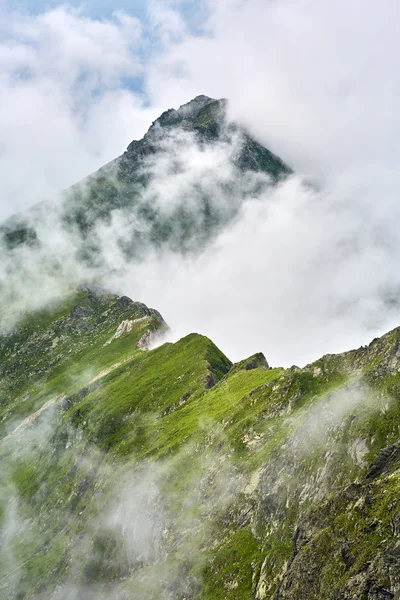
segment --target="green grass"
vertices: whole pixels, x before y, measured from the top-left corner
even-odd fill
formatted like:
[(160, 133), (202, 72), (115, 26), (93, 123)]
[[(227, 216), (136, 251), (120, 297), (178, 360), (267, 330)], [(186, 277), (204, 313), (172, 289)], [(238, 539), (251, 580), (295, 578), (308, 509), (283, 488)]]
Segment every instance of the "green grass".
[(202, 591), (200, 596), (202, 600), (246, 600), (252, 597), (252, 581), (253, 571), (258, 569), (262, 559), (260, 543), (252, 535), (250, 528), (227, 532), (228, 538), (214, 550), (204, 569)]
[[(25, 416), (59, 393), (69, 396), (64, 406), (46, 413), (20, 438), (16, 436), (0, 446), (0, 464), (5, 477), (0, 495), (0, 525), (4, 528), (12, 521), (10, 510), (17, 507), (19, 525), (11, 542), (19, 581), (14, 591), (8, 563), (0, 567), (0, 580), (8, 594), (19, 592), (21, 600), (36, 593), (45, 597), (53, 587), (72, 578), (79, 585), (110, 585), (116, 582), (131, 593), (143, 588), (143, 597), (156, 598), (168, 585), (178, 600), (187, 597), (204, 600), (243, 600), (254, 596), (257, 582), (264, 578), (267, 597), (273, 597), (286, 564), (292, 565), (291, 593), (298, 597), (331, 599), (334, 589), (339, 594), (349, 579), (391, 543), (398, 512), (399, 481), (396, 461), (375, 481), (363, 481), (369, 464), (360, 470), (349, 450), (354, 441), (364, 440), (368, 451), (364, 460), (371, 462), (385, 445), (396, 442), (400, 435), (400, 378), (393, 371), (393, 350), (397, 335), (389, 335), (369, 347), (335, 357), (329, 355), (303, 369), (270, 369), (252, 364), (254, 356), (234, 365), (208, 338), (194, 333), (173, 344), (166, 343), (151, 351), (138, 351), (135, 346), (142, 333), (160, 324), (152, 313), (131, 332), (105, 346), (122, 319), (135, 318), (140, 307), (119, 308), (117, 296), (91, 300), (82, 292), (79, 296), (25, 321), (22, 332), (15, 332), (13, 340), (29, 344), (36, 335), (52, 338), (60, 327), (66, 338), (55, 346), (61, 353), (46, 373), (32, 371), (32, 379), (16, 377), (13, 395), (2, 407), (4, 417)], [(127, 541), (121, 529), (109, 529), (102, 520), (128, 481), (132, 495), (147, 477), (158, 493), (155, 502), (165, 520), (163, 531), (166, 553), (156, 561), (126, 562)], [(345, 414), (340, 422), (326, 427), (322, 439), (301, 438), (304, 424), (338, 390), (346, 391), (359, 380), (366, 388), (366, 401)], [(293, 556), (293, 538), (297, 525), (307, 524), (310, 540)], [(78, 321), (78, 330), (68, 316), (77, 304), (94, 311)], [(342, 558), (343, 539), (348, 541), (355, 562), (347, 567)], [(2, 353), (11, 365), (13, 350), (6, 344)], [(107, 374), (89, 384), (100, 371), (119, 364)], [(159, 588), (150, 583), (156, 577)]]
[[(103, 371), (117, 363), (142, 354), (135, 346), (143, 334), (163, 327), (158, 318), (141, 305), (133, 303), (120, 304), (117, 296), (111, 295), (94, 296), (83, 291), (75, 294), (63, 302), (26, 317), (17, 329), (0, 338), (0, 357), (3, 376), (0, 386), (0, 417), (2, 430), (7, 431), (7, 424), (22, 419), (40, 408), (46, 401), (55, 396), (72, 394), (86, 385)], [(122, 321), (140, 319), (129, 333), (107, 344)]]
[(210, 379), (217, 381), (229, 369), (231, 364), (209, 339), (192, 333), (175, 344), (165, 344), (154, 350), (147, 353), (143, 353), (127, 365), (121, 366), (103, 379), (101, 387), (88, 394), (82, 402), (75, 402), (69, 413), (72, 422), (84, 428), (86, 435), (101, 447), (111, 448), (117, 454), (130, 454), (134, 449), (137, 456), (158, 452), (167, 453), (171, 446), (178, 444), (186, 434), (187, 423), (182, 424), (181, 419), (176, 416), (182, 412), (185, 403), (190, 403), (207, 391)]

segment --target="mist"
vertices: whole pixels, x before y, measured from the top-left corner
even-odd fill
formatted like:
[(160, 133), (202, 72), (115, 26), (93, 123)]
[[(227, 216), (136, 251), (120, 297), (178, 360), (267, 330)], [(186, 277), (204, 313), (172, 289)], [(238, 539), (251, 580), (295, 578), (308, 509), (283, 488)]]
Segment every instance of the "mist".
[[(244, 183), (248, 201), (240, 207), (240, 213), (200, 256), (182, 258), (178, 253), (148, 251), (140, 263), (127, 263), (115, 239), (129, 236), (131, 223), (123, 212), (114, 211), (111, 224), (100, 226), (96, 234), (104, 263), (113, 271), (106, 277), (110, 288), (158, 308), (171, 327), (173, 340), (193, 330), (209, 335), (234, 361), (261, 349), (272, 365), (305, 364), (324, 353), (341, 351), (364, 344), (399, 323), (397, 262), (399, 257), (398, 222), (398, 113), (394, 104), (399, 91), (399, 76), (390, 57), (398, 54), (398, 3), (388, 2), (383, 11), (370, 2), (345, 4), (291, 2), (266, 3), (255, 0), (245, 3), (223, 2), (206, 6), (196, 35), (172, 3), (152, 3), (150, 26), (119, 12), (111, 21), (98, 21), (75, 9), (59, 8), (35, 17), (14, 13), (9, 33), (19, 42), (13, 48), (8, 43), (7, 81), (22, 104), (8, 102), (5, 119), (14, 124), (3, 137), (1, 208), (3, 216), (46, 196), (54, 202), (54, 212), (41, 218), (41, 251), (22, 250), (13, 259), (14, 269), (2, 259), (2, 302), (18, 315), (98, 274), (76, 260), (77, 240), (59, 227), (57, 192), (123, 151), (130, 139), (139, 138), (162, 109), (177, 106), (199, 93), (229, 98), (229, 114), (294, 169), (295, 175), (275, 188), (265, 188), (252, 199), (250, 182)], [(243, 184), (231, 170), (232, 147), (224, 146), (203, 153), (189, 136), (181, 136), (181, 151), (176, 138), (156, 164), (147, 165), (157, 175), (146, 197), (168, 216), (178, 200), (196, 215), (196, 186), (199, 181), (223, 212), (243, 195)], [(14, 87), (15, 77), (27, 60), (22, 52), (41, 33), (41, 43), (32, 46), (29, 80), (18, 79), (20, 86), (33, 85), (37, 95), (43, 90), (36, 82), (63, 82), (61, 105), (56, 94), (46, 95), (61, 112), (56, 118), (46, 105), (22, 127), (15, 117), (29, 99), (25, 88)], [(62, 27), (62, 60), (51, 69), (47, 60), (56, 31)], [(79, 43), (73, 56), (69, 51), (74, 27), (83, 45), (90, 42), (90, 60), (84, 57)], [(144, 57), (141, 47), (150, 31), (160, 34), (160, 43)], [(123, 86), (127, 76), (142, 77), (142, 92)], [(180, 173), (174, 173), (167, 155), (173, 145), (180, 164)], [(230, 178), (237, 188), (232, 198), (223, 193), (223, 184)], [(39, 124), (49, 137), (40, 138), (41, 152), (33, 144)], [(48, 256), (59, 258), (62, 273), (48, 268)], [(122, 50), (117, 73), (113, 43)], [(54, 122), (65, 124), (65, 133), (58, 132)], [(94, 95), (95, 81), (101, 81), (100, 93)], [(93, 74), (81, 85), (81, 73)], [(79, 97), (79, 111), (71, 110)], [(232, 61), (234, 70), (224, 68)], [(25, 176), (17, 177), (14, 167)]]
[[(153, 0), (138, 12), (117, 2), (113, 13), (98, 13), (88, 4), (35, 4), (35, 9), (0, 7), (0, 224), (11, 216), (34, 230), (35, 238), (10, 249), (0, 241), (0, 335), (13, 329), (29, 313), (55, 304), (82, 286), (120, 294), (158, 310), (171, 329), (153, 345), (177, 340), (194, 331), (209, 337), (234, 362), (261, 350), (271, 367), (309, 364), (320, 357), (364, 345), (400, 323), (399, 95), (400, 5), (396, 2), (305, 0), (207, 0), (195, 8), (182, 0)], [(175, 455), (165, 447), (141, 460), (133, 453), (122, 458), (105, 446), (101, 450), (85, 421), (68, 412), (77, 397), (47, 396), (38, 383), (34, 413), (8, 424), (0, 444), (1, 475), (0, 498), (2, 564), (0, 586), (25, 593), (34, 577), (48, 576), (47, 589), (35, 588), (36, 600), (108, 600), (192, 597), (201, 586), (210, 549), (219, 553), (233, 529), (260, 530), (257, 548), (265, 557), (252, 575), (257, 589), (291, 575), (289, 559), (270, 567), (267, 558), (283, 540), (296, 542), (300, 512), (362, 478), (374, 451), (394, 442), (398, 432), (377, 420), (396, 404), (382, 389), (349, 380), (334, 391), (321, 388), (325, 374), (309, 370), (308, 378), (321, 377), (321, 387), (310, 385), (286, 403), (268, 404), (271, 387), (285, 401), (286, 385), (295, 382), (295, 368), (243, 395), (243, 410), (214, 423), (199, 411)], [(228, 99), (228, 121), (240, 125), (234, 132), (227, 127), (216, 143), (203, 143), (195, 133), (175, 126), (153, 142), (157, 150), (142, 160), (138, 180), (123, 184), (118, 174), (127, 144), (142, 137), (164, 110), (178, 107), (200, 94)], [(238, 169), (235, 160), (243, 149), (244, 131), (277, 155), (294, 171), (277, 181), (263, 173)], [(102, 166), (109, 182), (127, 201), (97, 218), (103, 207), (92, 202), (83, 228), (69, 220), (80, 194), (85, 200)], [(90, 365), (71, 386), (99, 389), (112, 367), (98, 371)], [(382, 384), (397, 373), (397, 345), (384, 347)], [(168, 232), (168, 241), (155, 241), (150, 220), (142, 217), (143, 206)], [(209, 233), (205, 202), (216, 221)], [(132, 411), (132, 436), (142, 426)], [(228, 439), (228, 429), (237, 417), (233, 437)], [(185, 242), (181, 224), (192, 232)]]
[[(64, 544), (62, 554), (66, 574), (61, 583), (57, 581), (57, 573), (48, 573), (47, 587), (33, 597), (38, 600), (67, 598), (71, 600), (112, 599), (149, 597), (170, 600), (199, 586), (206, 557), (201, 553), (206, 540), (219, 538), (211, 520), (220, 512), (227, 509), (237, 496), (245, 478), (226, 456), (206, 451), (200, 455), (194, 444), (187, 444), (171, 458), (121, 461), (89, 441), (80, 427), (74, 427), (65, 416), (69, 406), (61, 402), (39, 411), (36, 419), (31, 416), (18, 425), (10, 425), (10, 434), (0, 441), (0, 458), (3, 470), (0, 491), (1, 536), (0, 551), (3, 560), (0, 575), (2, 590), (13, 594), (15, 589), (33, 591), (28, 565), (44, 552), (61, 560), (57, 550), (60, 537)], [(217, 423), (207, 423), (200, 435), (203, 445), (224, 437)], [(22, 473), (37, 473), (37, 485), (26, 495)], [(198, 579), (185, 573), (186, 564), (195, 565)], [(65, 474), (55, 487), (49, 484), (49, 477)]]
[[(127, 209), (114, 209), (110, 220), (96, 224), (93, 237), (96, 248), (95, 264), (81, 261), (79, 250), (83, 242), (75, 231), (66, 229), (62, 221), (62, 203), (56, 202), (32, 215), (31, 224), (38, 233), (39, 247), (21, 247), (5, 254), (0, 270), (2, 293), (8, 321), (66, 293), (84, 281), (102, 280), (107, 289), (143, 302), (159, 310), (171, 328), (170, 340), (176, 340), (193, 331), (208, 335), (233, 361), (262, 350), (272, 365), (303, 365), (326, 353), (341, 351), (369, 342), (373, 337), (398, 324), (399, 308), (397, 299), (400, 280), (396, 267), (399, 257), (396, 225), (399, 214), (395, 196), (389, 184), (383, 204), (378, 198), (386, 189), (381, 180), (366, 183), (360, 172), (343, 175), (331, 184), (311, 185), (303, 175), (295, 174), (275, 186), (263, 174), (240, 174), (233, 166), (232, 157), (241, 141), (220, 143), (209, 149), (200, 147), (195, 138), (179, 130), (161, 142), (160, 153), (144, 164), (144, 172), (152, 174), (151, 182), (142, 195), (142, 201), (156, 208), (160, 219), (173, 219), (174, 211), (180, 207), (201, 225), (200, 199), (206, 194), (217, 213), (228, 219), (228, 224), (196, 252), (182, 254), (179, 250), (179, 224), (174, 227), (175, 248), (155, 248), (145, 224)], [(129, 241), (134, 231), (141, 233), (141, 249), (137, 258), (127, 257), (120, 243)]]
[[(399, 312), (397, 300), (399, 281), (395, 274), (397, 258), (396, 235), (393, 217), (398, 212), (395, 208), (385, 216), (380, 205), (365, 207), (365, 197), (355, 182), (343, 182), (342, 188), (316, 191), (305, 186), (301, 178), (295, 176), (257, 201), (244, 204), (239, 219), (196, 261), (177, 264), (172, 258), (165, 259), (153, 270), (149, 264), (140, 267), (144, 301), (155, 304), (160, 294), (163, 305), (161, 309), (167, 321), (177, 329), (176, 337), (189, 330), (200, 330), (211, 337), (230, 356), (237, 359), (259, 350), (264, 352), (271, 364), (289, 366), (294, 363), (303, 365), (326, 353), (341, 351), (369, 342), (376, 335), (397, 324)], [(129, 292), (138, 289), (131, 276), (126, 283)], [(349, 194), (355, 194), (359, 201), (347, 203)], [(364, 211), (363, 224), (359, 219), (360, 211)]]

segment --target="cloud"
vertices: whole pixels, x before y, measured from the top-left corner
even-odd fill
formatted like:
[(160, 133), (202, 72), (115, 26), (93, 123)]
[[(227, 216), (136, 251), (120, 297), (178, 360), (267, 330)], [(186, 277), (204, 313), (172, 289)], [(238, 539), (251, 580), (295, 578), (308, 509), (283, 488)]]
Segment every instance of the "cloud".
[(141, 26), (138, 20), (118, 11), (109, 21), (89, 19), (83, 13), (64, 6), (35, 16), (13, 12), (7, 14), (7, 26), (3, 25), (0, 47), (1, 80), (2, 90), (0, 101), (0, 135), (1, 139), (0, 164), (0, 216), (6, 216), (47, 197), (51, 197), (121, 153), (134, 136), (141, 137), (155, 114), (152, 109), (144, 107), (143, 100), (126, 85), (142, 75), (141, 46)]
[[(372, 2), (331, 3), (287, 0), (276, 2), (230, 0), (208, 4), (209, 13), (200, 36), (182, 31), (181, 40), (167, 42), (157, 61), (148, 66), (149, 97), (157, 99), (162, 91), (173, 106), (198, 93), (229, 97), (231, 116), (244, 124), (257, 139), (277, 153), (298, 172), (317, 182), (319, 191), (312, 191), (294, 180), (273, 194), (273, 205), (247, 205), (242, 221), (222, 237), (201, 264), (180, 273), (176, 268), (166, 296), (161, 295), (167, 320), (181, 323), (185, 321), (209, 334), (233, 356), (263, 348), (273, 363), (304, 362), (325, 352), (339, 351), (363, 343), (399, 322), (397, 268), (399, 237), (395, 226), (398, 216), (399, 115), (395, 104), (400, 92), (400, 79), (394, 58), (400, 50), (396, 26), (400, 10), (397, 2), (386, 3), (384, 11)], [(175, 312), (176, 303), (166, 304), (168, 295), (173, 296), (177, 285), (185, 308), (179, 316)]]
[[(4, 294), (11, 298), (14, 315), (27, 308), (35, 308), (84, 279), (91, 280), (102, 272), (109, 288), (159, 309), (171, 327), (174, 340), (194, 330), (207, 335), (234, 361), (262, 349), (272, 365), (304, 364), (328, 352), (341, 351), (369, 341), (390, 326), (397, 324), (399, 309), (397, 298), (400, 281), (395, 271), (398, 258), (396, 225), (399, 214), (395, 195), (391, 195), (394, 179), (388, 182), (385, 203), (377, 204), (376, 199), (382, 191), (382, 181), (366, 182), (360, 173), (345, 173), (329, 185), (316, 188), (296, 174), (276, 187), (268, 187), (268, 178), (237, 172), (232, 162), (241, 141), (223, 142), (206, 151), (189, 132), (182, 131), (161, 139), (159, 154), (150, 156), (143, 168), (151, 183), (140, 195), (142, 202), (156, 210), (158, 220), (170, 222), (174, 252), (166, 245), (161, 251), (154, 246), (151, 229), (139, 219), (120, 209), (114, 211), (109, 222), (99, 223), (95, 230), (96, 268), (77, 259), (82, 240), (64, 229), (57, 209), (41, 213), (34, 223), (41, 245), (38, 249), (20, 248), (3, 261), (0, 271)], [(174, 219), (175, 210), (183, 208), (186, 223), (194, 219), (197, 242), (204, 241), (202, 230), (204, 216), (201, 209), (203, 198), (207, 197), (214, 214), (231, 221), (201, 253), (184, 257), (179, 251), (181, 231), (179, 221)], [(141, 234), (140, 262), (126, 257), (120, 242), (128, 243), (135, 231)]]
[[(81, 12), (63, 7), (31, 17), (13, 14), (0, 50), (5, 85), (0, 114), (2, 153), (0, 161), (3, 214), (59, 190), (119, 154), (131, 139), (139, 137), (162, 108), (179, 105), (199, 93), (230, 98), (230, 115), (244, 124), (252, 134), (295, 168), (297, 175), (279, 188), (257, 195), (257, 201), (246, 203), (239, 219), (221, 235), (201, 258), (188, 260), (166, 252), (162, 257), (150, 251), (143, 265), (127, 265), (116, 239), (129, 237), (132, 223), (123, 212), (114, 212), (111, 227), (100, 227), (97, 233), (105, 263), (114, 269), (113, 284), (117, 290), (159, 308), (177, 336), (194, 329), (210, 336), (234, 360), (262, 349), (272, 364), (304, 363), (326, 352), (340, 351), (366, 342), (399, 322), (397, 265), (399, 256), (398, 211), (399, 118), (396, 104), (400, 83), (394, 60), (400, 45), (395, 27), (400, 9), (393, 0), (383, 10), (372, 3), (285, 1), (267, 3), (253, 0), (208, 3), (206, 20), (199, 18), (196, 31), (189, 26), (176, 2), (151, 3), (152, 30), (125, 14), (117, 13), (109, 21), (89, 19)], [(238, 200), (242, 187), (231, 198), (222, 192), (224, 179), (233, 175), (228, 148), (218, 147), (206, 153), (180, 134), (181, 148), (172, 149), (180, 165), (179, 173), (171, 170), (169, 150), (147, 167), (157, 174), (145, 197), (168, 215), (178, 201), (196, 210), (196, 182), (200, 182), (221, 209)], [(76, 242), (45, 219), (41, 235), (48, 239), (41, 253), (20, 257), (20, 268), (12, 276), (2, 263), (2, 281), (27, 282), (23, 298), (39, 303), (56, 291), (45, 263), (46, 254), (63, 258), (63, 274), (89, 275), (75, 260)], [(135, 92), (125, 83), (139, 77), (144, 90)]]
[[(258, 350), (264, 351), (272, 365), (305, 364), (328, 352), (342, 351), (369, 341), (375, 336), (398, 323), (399, 307), (396, 301), (400, 282), (396, 274), (397, 255), (395, 226), (399, 209), (383, 212), (379, 220), (373, 207), (364, 204), (365, 197), (354, 181), (339, 181), (334, 188), (318, 190), (306, 186), (300, 177), (295, 176), (286, 182), (245, 203), (237, 220), (196, 260), (178, 260), (173, 256), (166, 256), (159, 262), (152, 260), (132, 269), (121, 285), (115, 280), (116, 287), (134, 296), (140, 293), (145, 302), (158, 306), (172, 328), (174, 340), (190, 331), (199, 331), (211, 337), (232, 359), (237, 360)], [(358, 201), (347, 202), (348, 194), (354, 194)], [(364, 215), (362, 229), (358, 221), (362, 210)]]
[(298, 169), (325, 174), (374, 161), (395, 163), (398, 151), (393, 132), (400, 124), (395, 102), (400, 90), (400, 80), (394, 59), (400, 48), (395, 24), (398, 20), (400, 9), (395, 1), (386, 2), (384, 11), (374, 3), (355, 0), (349, 3), (342, 0), (334, 4), (326, 0), (317, 3), (306, 0), (286, 0), (275, 2), (230, 0), (216, 3), (209, 2), (209, 16), (200, 35), (183, 35), (181, 41), (167, 44), (149, 72), (149, 88), (153, 98), (158, 98), (162, 89), (172, 105), (179, 104), (182, 99), (200, 93), (229, 97), (233, 115), (246, 123), (253, 133)]

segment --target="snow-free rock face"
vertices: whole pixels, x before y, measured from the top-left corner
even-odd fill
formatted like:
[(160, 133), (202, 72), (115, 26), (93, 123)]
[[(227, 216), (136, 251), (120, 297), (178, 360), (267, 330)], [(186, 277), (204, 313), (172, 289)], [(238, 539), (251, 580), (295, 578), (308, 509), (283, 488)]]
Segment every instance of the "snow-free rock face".
[(140, 339), (164, 332), (167, 327), (158, 312), (125, 298), (84, 289), (62, 303), (27, 317), (17, 328), (0, 338), (2, 380), (0, 460), (2, 469), (0, 504), (1, 541), (0, 572), (2, 597), (25, 599), (111, 599), (280, 600), (378, 600), (400, 598), (400, 386), (398, 328), (359, 350), (327, 356), (304, 368), (271, 368), (260, 352), (234, 365), (209, 339), (196, 333), (148, 351)]
[[(204, 116), (208, 117), (206, 122), (213, 123), (221, 122), (225, 119), (226, 99), (216, 100), (204, 95), (200, 95), (177, 109), (170, 109), (164, 112), (159, 118), (154, 121), (144, 138), (144, 140), (160, 135), (160, 128), (182, 126), (186, 128), (199, 126), (200, 122), (204, 124), (205, 120)], [(141, 142), (133, 141), (128, 147), (128, 152), (137, 146)]]

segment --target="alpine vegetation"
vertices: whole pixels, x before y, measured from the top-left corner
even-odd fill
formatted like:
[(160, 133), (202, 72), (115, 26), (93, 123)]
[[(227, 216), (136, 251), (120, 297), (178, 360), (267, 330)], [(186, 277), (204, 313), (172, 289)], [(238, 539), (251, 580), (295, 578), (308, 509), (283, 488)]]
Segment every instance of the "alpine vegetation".
[(142, 341), (167, 330), (160, 313), (139, 303), (97, 290), (83, 289), (62, 302), (26, 316), (23, 322), (1, 338), (2, 371), (1, 510), (1, 587), (5, 597), (90, 599), (95, 598), (343, 598), (386, 593), (388, 598), (400, 591), (398, 544), (399, 446), (398, 329), (364, 347), (341, 355), (328, 355), (304, 368), (271, 368), (261, 352), (234, 365), (209, 339), (196, 333), (149, 350)]
[[(302, 367), (275, 364), (272, 340), (277, 315), (265, 307), (256, 314), (271, 328), (271, 358), (255, 347), (248, 358), (235, 356), (244, 330), (252, 341), (248, 318), (257, 301), (248, 282), (261, 257), (269, 264), (263, 280), (274, 308), (289, 302), (290, 287), (278, 286), (290, 255), (264, 252), (296, 220), (300, 259), (320, 248), (325, 232), (318, 231), (307, 246), (309, 226), (319, 217), (320, 199), (330, 200), (230, 118), (226, 101), (201, 96), (158, 117), (141, 140), (131, 142), (124, 154), (63, 193), (61, 198), (46, 201), (8, 219), (1, 225), (0, 440), (0, 597), (22, 600), (322, 600), (387, 600), (400, 598), (400, 327), (357, 349), (323, 356)], [(239, 308), (227, 339), (239, 339), (232, 355), (208, 338), (210, 323), (224, 320), (224, 310), (213, 313), (223, 280)], [(335, 286), (302, 290), (312, 312)], [(189, 288), (192, 308), (207, 331), (190, 332), (184, 288)], [(286, 349), (298, 344), (304, 330), (285, 325)], [(340, 223), (329, 209), (326, 224), (336, 223), (336, 249), (341, 248)], [(169, 306), (174, 319), (172, 332), (162, 306)], [(292, 281), (301, 281), (306, 267), (301, 267)]]

